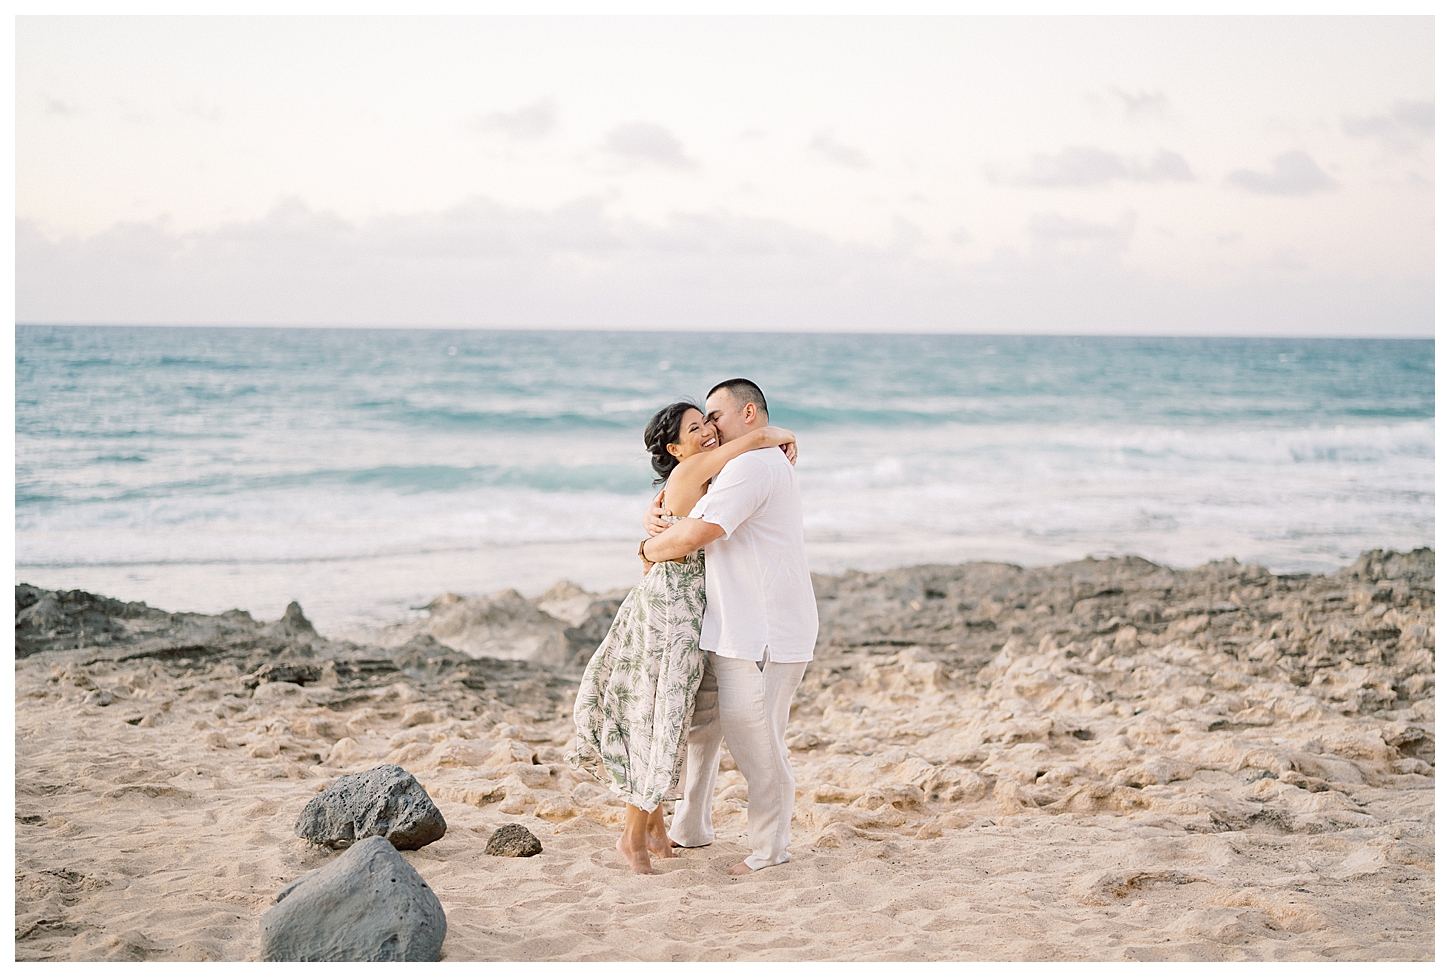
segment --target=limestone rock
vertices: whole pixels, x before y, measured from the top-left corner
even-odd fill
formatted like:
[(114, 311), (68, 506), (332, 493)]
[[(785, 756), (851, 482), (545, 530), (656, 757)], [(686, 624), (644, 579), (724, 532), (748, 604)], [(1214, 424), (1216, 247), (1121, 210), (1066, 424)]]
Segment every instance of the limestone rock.
[(482, 655), (504, 659), (546, 661), (553, 664), (561, 664), (569, 645), (562, 635), (568, 625), (540, 610), (516, 591), (508, 589), (486, 597), (459, 598), (455, 595), (446, 595), (428, 604), (429, 618), (417, 625), (437, 640), (475, 657)]
[(17, 659), (51, 649), (74, 649), (94, 644), (109, 643), (114, 634), (126, 631), (126, 624), (155, 624), (169, 620), (167, 613), (136, 602), (129, 603), (78, 590), (50, 591), (22, 583), (16, 585), (15, 652)]
[(543, 849), (540, 841), (522, 825), (511, 823), (502, 826), (495, 831), (486, 844), (485, 854), (508, 857), (529, 857), (541, 853)]
[(267, 663), (259, 668), (252, 674), (243, 679), (243, 686), (254, 689), (263, 683), (276, 682), (292, 683), (299, 686), (316, 683), (321, 675), (321, 667), (317, 664), (305, 662), (288, 661)]
[(336, 848), (346, 847), (359, 839), (375, 836), (384, 837), (398, 849), (415, 850), (441, 838), (447, 829), (445, 819), (427, 793), (412, 775), (396, 765), (382, 765), (367, 771), (342, 777), (310, 800), (296, 822), (294, 832), (306, 840)]
[(277, 893), (277, 903), (261, 917), (262, 959), (266, 961), (384, 961), (433, 962), (439, 959), (447, 927), (445, 913), (435, 894), (406, 860), (382, 837), (371, 837), (357, 844), (326, 866), (301, 877)]
[(305, 616), (298, 602), (292, 601), (288, 605), (281, 620), (284, 629), (291, 633), (315, 633), (315, 629), (311, 623)]

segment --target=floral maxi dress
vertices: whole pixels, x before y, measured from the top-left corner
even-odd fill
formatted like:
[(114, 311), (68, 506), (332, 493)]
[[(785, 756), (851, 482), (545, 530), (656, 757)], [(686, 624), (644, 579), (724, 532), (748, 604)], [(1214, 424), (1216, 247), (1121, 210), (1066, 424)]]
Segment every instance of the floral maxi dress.
[(678, 562), (657, 563), (623, 601), (607, 635), (587, 665), (575, 703), (575, 743), (568, 760), (597, 777), (630, 804), (649, 813), (665, 799), (678, 799), (686, 739), (705, 665), (699, 639), (705, 602), (703, 549)]

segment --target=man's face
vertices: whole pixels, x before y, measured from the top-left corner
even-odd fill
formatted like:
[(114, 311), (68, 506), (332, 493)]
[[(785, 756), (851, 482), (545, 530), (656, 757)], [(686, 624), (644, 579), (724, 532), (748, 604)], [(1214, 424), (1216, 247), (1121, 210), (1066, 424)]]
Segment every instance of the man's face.
[(718, 433), (720, 443), (724, 444), (746, 433), (748, 429), (742, 406), (738, 404), (730, 390), (721, 388), (707, 398), (705, 415), (707, 422), (713, 424)]

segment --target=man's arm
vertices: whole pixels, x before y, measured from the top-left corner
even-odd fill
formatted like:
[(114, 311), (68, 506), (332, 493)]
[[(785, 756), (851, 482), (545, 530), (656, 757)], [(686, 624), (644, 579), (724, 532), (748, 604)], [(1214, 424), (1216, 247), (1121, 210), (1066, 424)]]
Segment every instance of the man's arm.
[(652, 563), (665, 562), (685, 557), (726, 534), (720, 525), (697, 518), (687, 518), (675, 524), (664, 532), (646, 541), (644, 545), (644, 556)]

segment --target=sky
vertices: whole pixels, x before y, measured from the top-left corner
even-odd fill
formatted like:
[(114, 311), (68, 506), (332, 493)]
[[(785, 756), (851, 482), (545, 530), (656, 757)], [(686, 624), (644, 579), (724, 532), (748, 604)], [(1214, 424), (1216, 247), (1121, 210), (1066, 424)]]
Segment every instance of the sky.
[(16, 21), (16, 304), (19, 323), (353, 325), (1196, 335), (1433, 336), (1434, 57), (1431, 17), (19, 17)]

